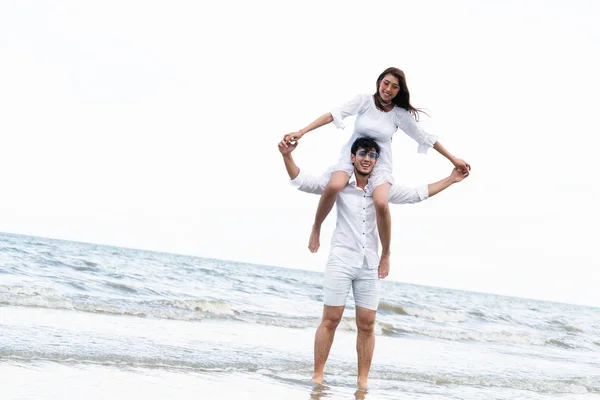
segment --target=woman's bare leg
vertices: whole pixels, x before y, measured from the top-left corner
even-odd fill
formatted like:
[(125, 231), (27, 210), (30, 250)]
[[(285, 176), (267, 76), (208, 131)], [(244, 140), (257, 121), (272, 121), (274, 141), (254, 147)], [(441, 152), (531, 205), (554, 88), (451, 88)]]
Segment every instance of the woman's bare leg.
[(373, 198), (375, 206), (379, 234), (382, 247), (382, 252), (379, 269), (379, 277), (383, 279), (389, 274), (390, 264), (390, 257), (391, 251), (390, 247), (391, 241), (391, 218), (388, 201), (390, 185), (389, 183), (385, 183), (376, 187), (373, 193)]
[(330, 180), (320, 198), (318, 207), (316, 212), (315, 219), (312, 229), (309, 241), (309, 250), (314, 253), (320, 248), (320, 234), (321, 226), (327, 216), (333, 207), (338, 193), (348, 184), (349, 176), (345, 171), (336, 171), (331, 174)]

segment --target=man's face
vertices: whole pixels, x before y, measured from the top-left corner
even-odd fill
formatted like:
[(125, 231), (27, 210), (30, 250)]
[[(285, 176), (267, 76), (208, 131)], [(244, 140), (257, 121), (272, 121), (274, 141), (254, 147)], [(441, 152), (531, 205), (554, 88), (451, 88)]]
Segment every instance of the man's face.
[(369, 149), (365, 149), (360, 147), (355, 154), (351, 154), (351, 160), (354, 165), (354, 170), (355, 174), (366, 176), (370, 175), (377, 161), (379, 154), (373, 148)]

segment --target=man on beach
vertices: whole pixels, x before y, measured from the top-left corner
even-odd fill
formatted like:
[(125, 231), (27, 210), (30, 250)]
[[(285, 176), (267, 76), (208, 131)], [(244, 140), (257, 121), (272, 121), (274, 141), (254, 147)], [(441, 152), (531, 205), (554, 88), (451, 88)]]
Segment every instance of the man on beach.
[[(314, 348), (314, 367), (313, 382), (322, 384), (325, 364), (328, 357), (336, 329), (342, 317), (348, 292), (352, 285), (355, 302), (357, 331), (358, 386), (366, 388), (375, 342), (374, 329), (381, 288), (381, 280), (387, 276), (387, 271), (379, 271), (379, 241), (374, 204), (372, 197), (372, 189), (368, 184), (368, 180), (379, 156), (379, 147), (373, 139), (363, 137), (356, 140), (353, 144), (349, 156), (354, 166), (354, 171), (347, 186), (337, 195), (337, 223), (333, 233), (330, 252), (324, 275), (324, 306), (322, 320), (316, 332)], [(449, 176), (435, 183), (414, 188), (392, 185), (389, 194), (389, 203), (401, 204), (421, 202), (469, 176), (454, 169)], [(292, 143), (281, 141), (278, 146), (292, 184), (300, 190), (310, 193), (321, 194), (327, 183), (327, 176), (316, 177), (303, 174), (294, 161), (291, 154), (297, 146), (297, 142)]]

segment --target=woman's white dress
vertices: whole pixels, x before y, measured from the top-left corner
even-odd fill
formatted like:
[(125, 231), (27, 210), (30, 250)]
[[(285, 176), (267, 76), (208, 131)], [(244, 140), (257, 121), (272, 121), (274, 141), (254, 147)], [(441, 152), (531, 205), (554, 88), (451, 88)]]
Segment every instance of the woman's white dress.
[(370, 178), (370, 183), (373, 188), (387, 182), (393, 185), (393, 161), (391, 147), (392, 136), (399, 128), (418, 143), (418, 152), (425, 153), (432, 147), (437, 140), (435, 136), (429, 134), (422, 129), (408, 111), (396, 105), (390, 112), (378, 111), (371, 94), (363, 94), (355, 97), (341, 106), (331, 110), (334, 124), (338, 128), (344, 128), (343, 119), (349, 116), (356, 115), (354, 131), (348, 142), (343, 146), (338, 163), (330, 168), (328, 172), (343, 170), (351, 176), (353, 168), (350, 158), (352, 144), (358, 137), (369, 137), (375, 140), (380, 147), (380, 156)]

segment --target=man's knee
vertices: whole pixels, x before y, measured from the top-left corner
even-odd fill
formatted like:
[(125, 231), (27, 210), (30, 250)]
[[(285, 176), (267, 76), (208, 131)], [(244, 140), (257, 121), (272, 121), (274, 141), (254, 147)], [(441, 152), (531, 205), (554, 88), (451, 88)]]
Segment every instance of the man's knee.
[(329, 330), (335, 330), (339, 324), (341, 320), (343, 313), (343, 307), (338, 308), (338, 307), (326, 309), (323, 315), (322, 322), (321, 321), (322, 326)]
[(363, 309), (363, 310), (358, 311), (356, 321), (358, 331), (369, 333), (374, 331), (376, 317), (376, 313), (375, 311)]
[(327, 318), (322, 320), (322, 324), (326, 329), (331, 330), (335, 330), (339, 324), (341, 320), (341, 318)]
[(361, 319), (357, 320), (357, 329), (360, 331), (365, 332), (369, 332), (369, 333), (374, 331), (375, 323), (375, 319), (369, 320), (359, 320)]

